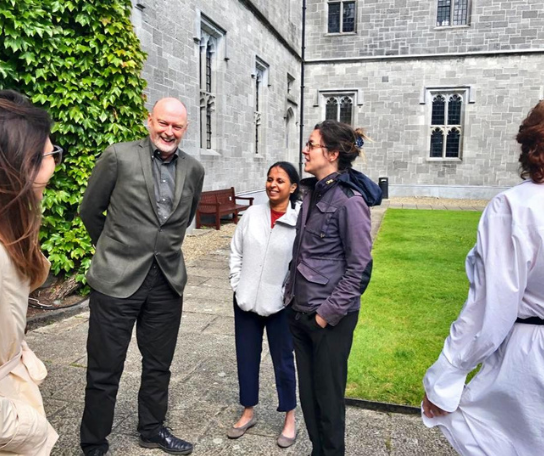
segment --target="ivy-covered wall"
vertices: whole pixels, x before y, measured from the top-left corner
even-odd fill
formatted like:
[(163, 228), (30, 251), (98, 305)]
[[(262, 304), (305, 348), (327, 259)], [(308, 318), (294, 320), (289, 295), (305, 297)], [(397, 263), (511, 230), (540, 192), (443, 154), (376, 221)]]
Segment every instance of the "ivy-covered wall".
[(77, 214), (78, 208), (97, 156), (111, 143), (129, 141), (145, 136), (147, 132), (143, 124), (146, 112), (144, 90), (146, 84), (140, 75), (146, 55), (142, 52), (130, 20), (131, 0), (98, 1), (94, 0), (1, 0), (0, 8), (0, 88), (16, 90), (27, 95), (33, 103), (47, 109), (56, 122), (53, 133), (53, 142), (65, 148), (64, 163), (58, 168), (45, 194), (43, 228), (41, 233), (42, 245), (48, 256), (55, 274), (64, 272), (82, 282), (93, 252), (90, 240)]

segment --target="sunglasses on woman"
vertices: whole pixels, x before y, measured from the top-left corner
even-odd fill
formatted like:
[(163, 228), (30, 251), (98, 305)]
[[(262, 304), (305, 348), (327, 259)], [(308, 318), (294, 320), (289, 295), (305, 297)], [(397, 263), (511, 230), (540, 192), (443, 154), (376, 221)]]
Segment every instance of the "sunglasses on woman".
[(56, 145), (53, 146), (53, 151), (43, 154), (44, 157), (51, 155), (52, 155), (54, 159), (55, 165), (56, 166), (60, 165), (62, 161), (63, 152), (62, 148)]

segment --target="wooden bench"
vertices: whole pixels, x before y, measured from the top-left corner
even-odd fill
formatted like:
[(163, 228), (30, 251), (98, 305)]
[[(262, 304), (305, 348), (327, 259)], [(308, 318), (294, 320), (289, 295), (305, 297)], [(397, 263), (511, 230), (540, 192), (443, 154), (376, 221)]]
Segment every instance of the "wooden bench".
[[(202, 192), (201, 197), (196, 214), (196, 228), (203, 226), (215, 226), (216, 230), (220, 230), (220, 222), (221, 216), (233, 214), (234, 223), (238, 223), (238, 212), (245, 210), (253, 204), (254, 197), (236, 197), (234, 188), (232, 187), (229, 189), (215, 190)], [(215, 215), (215, 224), (206, 224), (201, 221), (201, 215)], [(237, 204), (236, 199), (241, 200), (248, 200), (250, 204)]]

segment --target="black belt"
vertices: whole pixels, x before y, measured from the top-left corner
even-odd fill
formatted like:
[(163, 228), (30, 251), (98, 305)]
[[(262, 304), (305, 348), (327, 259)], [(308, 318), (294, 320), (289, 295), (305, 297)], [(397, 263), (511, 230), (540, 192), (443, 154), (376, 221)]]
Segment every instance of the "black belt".
[(538, 317), (528, 317), (530, 318), (521, 319), (523, 318), (518, 318), (516, 319), (516, 323), (528, 324), (535, 325), (544, 325), (544, 319), (542, 319)]

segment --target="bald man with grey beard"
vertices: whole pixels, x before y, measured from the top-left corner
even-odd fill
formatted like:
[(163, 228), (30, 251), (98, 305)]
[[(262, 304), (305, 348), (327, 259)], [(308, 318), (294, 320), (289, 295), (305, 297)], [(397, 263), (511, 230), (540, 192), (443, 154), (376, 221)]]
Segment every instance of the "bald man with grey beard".
[(115, 144), (106, 149), (96, 163), (80, 208), (80, 215), (96, 249), (87, 278), (91, 288), (89, 331), (87, 344), (88, 360), (85, 406), (81, 427), (81, 446), (86, 456), (104, 456), (108, 450), (107, 436), (111, 433), (117, 392), (133, 328), (135, 323), (137, 340), (142, 357), (142, 374), (138, 400), (138, 427), (140, 447), (157, 448), (171, 454), (186, 455), (192, 453), (193, 445), (172, 435), (164, 425), (167, 410), (170, 370), (181, 320), (183, 292), (187, 279), (181, 248), (185, 233), (195, 214), (203, 185), (204, 169), (198, 161), (182, 151), (179, 146), (188, 126), (187, 111), (182, 102), (174, 98), (163, 98), (156, 103), (148, 118), (149, 136), (138, 141)]

